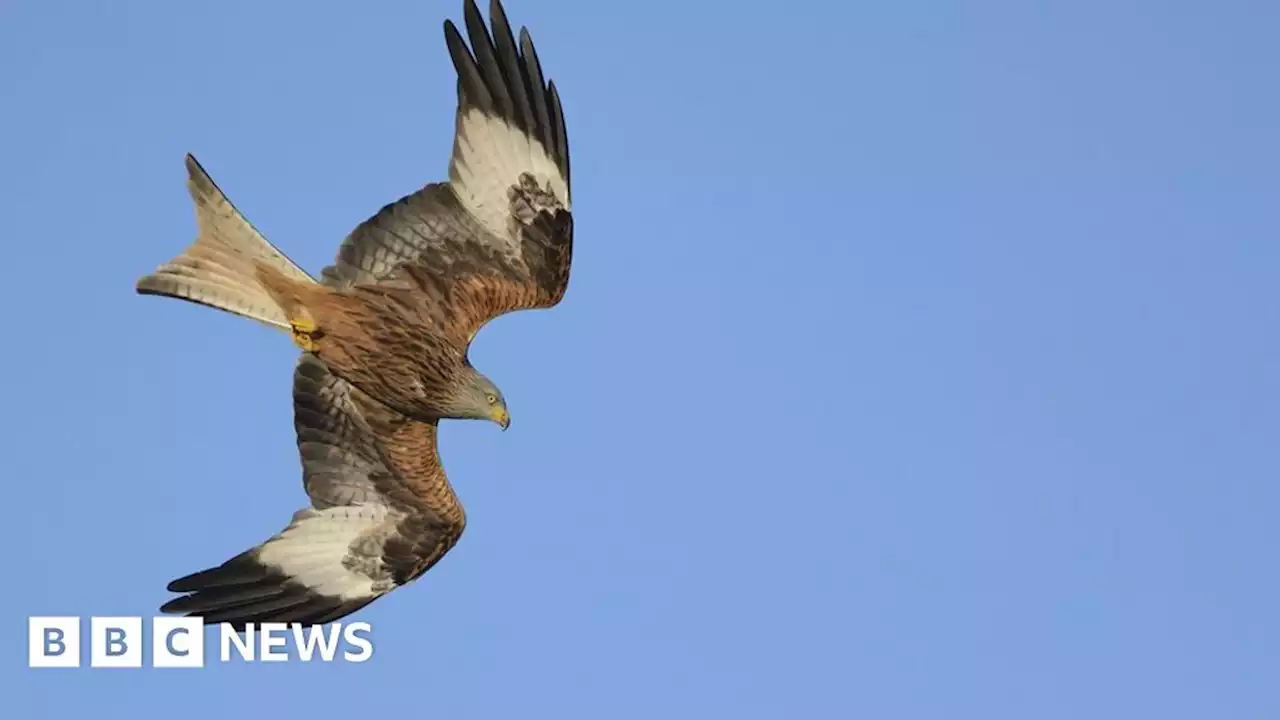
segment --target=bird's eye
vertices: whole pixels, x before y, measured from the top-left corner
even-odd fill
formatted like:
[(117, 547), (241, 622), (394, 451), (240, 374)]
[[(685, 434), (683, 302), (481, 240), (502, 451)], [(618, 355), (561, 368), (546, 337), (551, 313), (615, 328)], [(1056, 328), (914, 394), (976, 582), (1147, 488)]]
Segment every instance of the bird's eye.
[(490, 404), (496, 404), (497, 400), (496, 396), (492, 394), (488, 394), (490, 395), (487, 395), (487, 402)]

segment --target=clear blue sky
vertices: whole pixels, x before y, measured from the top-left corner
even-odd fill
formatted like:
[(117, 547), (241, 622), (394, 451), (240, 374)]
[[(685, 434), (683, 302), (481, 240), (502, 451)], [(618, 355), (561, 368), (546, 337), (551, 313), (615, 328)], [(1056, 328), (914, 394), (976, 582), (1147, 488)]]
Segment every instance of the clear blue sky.
[(477, 338), (473, 360), (505, 390), (515, 419), (509, 433), (483, 423), (446, 425), (442, 453), (471, 520), (460, 545), (423, 580), (360, 613), (375, 628), (376, 657), (365, 665), (233, 665), (203, 670), (26, 670), (24, 617), (34, 614), (154, 614), (169, 579), (223, 560), (278, 530), (304, 501), (291, 421), (290, 380), (296, 351), (286, 337), (223, 313), (132, 293), (134, 281), (194, 237), (181, 157), (192, 151), (254, 223), (309, 270), (319, 272), (347, 231), (383, 204), (445, 174), (452, 130), (454, 82), (440, 27), (462, 2), (0, 2), (0, 203), (6, 263), (0, 470), (6, 489), (4, 613), (8, 717), (80, 717), (104, 709), (135, 718), (318, 717), (395, 712), (430, 718), (1280, 718), (1280, 584), (1277, 580), (1280, 448), (1280, 106), (1275, 91), (1280, 5), (1263, 2), (593, 2), (506, 0), (512, 23), (529, 25), (564, 98), (573, 155), (576, 244), (572, 287), (558, 310), (502, 317)]

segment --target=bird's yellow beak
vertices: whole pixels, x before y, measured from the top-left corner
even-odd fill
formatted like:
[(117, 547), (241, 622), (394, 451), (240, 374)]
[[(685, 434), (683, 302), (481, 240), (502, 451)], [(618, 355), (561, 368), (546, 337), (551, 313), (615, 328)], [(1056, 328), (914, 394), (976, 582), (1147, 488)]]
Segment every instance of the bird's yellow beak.
[(501, 426), (504, 431), (510, 426), (510, 416), (508, 410), (504, 407), (495, 407), (491, 415), (492, 420)]

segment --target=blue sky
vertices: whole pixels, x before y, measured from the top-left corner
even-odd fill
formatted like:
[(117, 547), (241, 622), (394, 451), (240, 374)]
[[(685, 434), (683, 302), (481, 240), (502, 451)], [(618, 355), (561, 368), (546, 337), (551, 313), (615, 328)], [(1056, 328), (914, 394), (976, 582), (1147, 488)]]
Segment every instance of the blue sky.
[(0, 1), (0, 196), (7, 261), (1, 475), (7, 484), (5, 626), (11, 717), (78, 717), (107, 708), (137, 718), (404, 712), (436, 718), (1273, 718), (1280, 714), (1280, 584), (1276, 580), (1279, 453), (1280, 104), (1274, 91), (1280, 6), (1261, 2), (591, 2), (506, 0), (513, 24), (529, 26), (564, 99), (574, 164), (575, 276), (559, 309), (500, 318), (477, 338), (472, 358), (507, 394), (514, 425), (447, 424), (441, 451), (470, 519), (461, 544), (420, 582), (367, 608), (377, 654), (364, 665), (244, 664), (185, 670), (30, 670), (25, 667), (26, 615), (153, 615), (170, 579), (221, 561), (275, 533), (303, 502), (289, 393), (295, 350), (285, 337), (231, 315), (133, 293), (133, 283), (194, 237), (181, 157), (192, 151), (252, 221), (310, 271), (319, 272), (349, 230), (383, 204), (444, 175), (452, 131), (454, 82), (440, 27), (462, 2), (96, 3)]

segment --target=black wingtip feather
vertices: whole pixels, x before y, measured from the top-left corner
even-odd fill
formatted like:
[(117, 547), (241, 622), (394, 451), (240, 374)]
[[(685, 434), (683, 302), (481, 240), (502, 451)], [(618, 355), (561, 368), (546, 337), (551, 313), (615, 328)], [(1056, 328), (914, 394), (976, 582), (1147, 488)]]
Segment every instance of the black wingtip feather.
[(474, 59), (493, 100), (495, 109), (502, 118), (514, 119), (513, 106), (508, 87), (498, 62), (495, 48), (487, 27), (475, 3), (469, 0), (464, 10), (464, 19)]
[(172, 592), (191, 592), (202, 589), (232, 586), (241, 586), (258, 582), (266, 578), (268, 574), (268, 568), (255, 560), (250, 553), (242, 553), (218, 566), (190, 574), (172, 581), (168, 584), (167, 589)]
[(490, 11), (492, 36), (500, 70), (509, 92), (513, 117), (521, 130), (540, 138), (529, 98), (531, 90), (527, 73), (520, 57), (511, 28), (501, 4), (495, 0), (491, 2)]
[(238, 631), (243, 631), (249, 623), (298, 623), (305, 626), (325, 624), (349, 615), (367, 605), (373, 598), (344, 601), (340, 598), (318, 594), (306, 587), (292, 581), (283, 574), (256, 561), (251, 553), (244, 553), (219, 566), (185, 576), (169, 583), (168, 590), (185, 594), (181, 597), (171, 599), (160, 607), (160, 612), (202, 618), (205, 624), (229, 623)]
[(560, 97), (554, 81), (550, 80), (548, 84), (547, 92), (550, 99), (552, 118), (552, 126), (555, 136), (555, 149), (551, 151), (554, 155), (564, 176), (567, 187), (572, 187), (570, 180), (570, 156), (568, 144), (567, 131)]
[(487, 113), (494, 113), (494, 101), (481, 74), (476, 61), (457, 27), (452, 21), (446, 19), (444, 28), (447, 46), (458, 76), (459, 94), (459, 102), (475, 107)]
[(550, 153), (555, 146), (552, 134), (551, 116), (548, 107), (547, 95), (544, 91), (545, 85), (541, 69), (531, 35), (527, 28), (521, 27), (519, 41), (522, 65), (533, 110), (533, 132), (541, 141), (543, 145)]
[(464, 20), (470, 47), (453, 21), (445, 20), (446, 43), (458, 76), (460, 108), (471, 107), (500, 117), (539, 141), (569, 183), (569, 163), (567, 133), (560, 99), (554, 84), (544, 74), (530, 33), (526, 27), (521, 28), (517, 46), (501, 0), (490, 0), (492, 38), (474, 0), (464, 0)]

